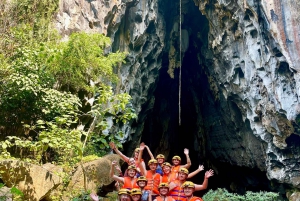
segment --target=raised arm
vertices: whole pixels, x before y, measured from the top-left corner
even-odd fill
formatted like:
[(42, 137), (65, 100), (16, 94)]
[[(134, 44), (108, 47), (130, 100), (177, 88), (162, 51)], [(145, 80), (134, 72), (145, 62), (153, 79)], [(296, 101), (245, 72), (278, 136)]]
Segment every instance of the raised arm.
[(211, 169), (205, 173), (204, 180), (202, 184), (203, 185), (195, 184), (195, 191), (198, 191), (206, 189), (208, 185), (208, 178), (212, 176), (213, 176), (214, 173), (212, 169)]
[(144, 143), (141, 143), (140, 145), (140, 149), (138, 157), (138, 164), (140, 168), (141, 173), (145, 176), (147, 175), (147, 171), (145, 167), (142, 163), (142, 157), (143, 151), (145, 147)]
[(115, 167), (117, 164), (117, 162), (115, 161), (113, 161), (111, 166), (110, 173), (110, 177), (116, 181), (124, 183), (124, 179), (125, 178), (121, 177), (114, 175), (114, 171)]
[(191, 165), (191, 161), (189, 155), (189, 151), (186, 147), (184, 150), (184, 154), (186, 155), (187, 164), (183, 165), (182, 167), (186, 168), (187, 170)]
[(123, 174), (121, 169), (119, 165), (116, 165), (115, 168), (119, 173), (119, 175), (117, 176), (123, 177)]
[(204, 166), (203, 165), (199, 165), (198, 169), (194, 171), (187, 175), (189, 176), (186, 178), (192, 178), (193, 177), (201, 171), (204, 170)]
[(147, 145), (145, 145), (145, 149), (146, 148), (151, 159), (155, 159), (151, 151)]
[(112, 149), (117, 153), (115, 154), (118, 154), (121, 158), (122, 160), (128, 163), (129, 159), (129, 157), (125, 156), (123, 153), (118, 150), (114, 143), (115, 142), (110, 142), (109, 145), (111, 148)]

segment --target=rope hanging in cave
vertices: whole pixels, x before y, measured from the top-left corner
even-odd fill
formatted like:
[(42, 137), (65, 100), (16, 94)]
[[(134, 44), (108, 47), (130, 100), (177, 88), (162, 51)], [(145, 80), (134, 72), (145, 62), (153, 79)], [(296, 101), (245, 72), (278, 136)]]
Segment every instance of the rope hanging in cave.
[(182, 64), (181, 57), (181, 48), (182, 50), (181, 44), (182, 46), (181, 41), (181, 26), (182, 22), (181, 15), (182, 11), (181, 4), (181, 0), (180, 1), (180, 21), (179, 30), (180, 40), (179, 38), (180, 45), (179, 43), (180, 47), (180, 55), (179, 53), (180, 59), (179, 74), (179, 125), (181, 125), (181, 62)]

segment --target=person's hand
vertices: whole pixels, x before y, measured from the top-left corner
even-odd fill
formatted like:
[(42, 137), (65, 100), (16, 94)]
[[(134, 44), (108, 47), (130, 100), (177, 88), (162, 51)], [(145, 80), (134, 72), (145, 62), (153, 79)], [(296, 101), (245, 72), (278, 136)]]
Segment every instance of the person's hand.
[(114, 167), (117, 165), (117, 161), (113, 161), (112, 163), (112, 167), (113, 165)]
[(203, 165), (199, 165), (198, 170), (200, 171), (204, 170), (204, 166)]
[(119, 188), (120, 187), (120, 183), (118, 182), (116, 182), (115, 185), (116, 188)]
[(209, 179), (208, 178), (214, 175), (214, 171), (211, 169), (207, 171), (206, 171), (205, 175), (205, 179)]
[(116, 147), (114, 143), (115, 142), (109, 142), (109, 145), (111, 149), (115, 149)]
[(184, 154), (187, 155), (189, 154), (189, 151), (186, 147), (184, 150)]
[(142, 149), (143, 151), (146, 145), (142, 142), (140, 145), (140, 152)]
[(93, 201), (99, 201), (99, 199), (98, 195), (91, 193), (90, 196)]
[(120, 172), (122, 172), (119, 165), (115, 165), (115, 169), (119, 171)]

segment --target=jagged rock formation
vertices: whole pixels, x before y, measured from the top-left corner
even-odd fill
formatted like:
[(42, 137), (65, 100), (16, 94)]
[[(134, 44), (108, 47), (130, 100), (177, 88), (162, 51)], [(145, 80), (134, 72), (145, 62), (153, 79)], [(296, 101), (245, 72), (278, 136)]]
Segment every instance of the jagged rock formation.
[[(299, 31), (299, 3), (295, 0), (290, 1), (268, 0), (182, 0), (182, 41), (182, 125), (178, 127), (178, 70), (180, 57), (179, 52), (179, 1), (167, 0), (137, 0), (105, 1), (61, 0), (60, 9), (57, 19), (57, 26), (62, 34), (68, 34), (73, 31), (102, 32), (113, 40), (112, 51), (120, 50), (129, 52), (126, 63), (119, 72), (121, 83), (118, 90), (129, 92), (133, 98), (133, 104), (139, 115), (138, 119), (129, 126), (122, 128), (127, 134), (128, 141), (125, 145), (128, 154), (142, 138), (156, 153), (161, 152), (168, 156), (175, 152), (180, 153), (183, 147), (187, 146), (196, 151), (190, 155), (194, 161), (201, 160), (214, 167), (219, 176), (238, 174), (239, 178), (235, 180), (229, 176), (224, 178), (232, 190), (236, 190), (236, 186), (248, 188), (257, 185), (256, 180), (262, 179), (266, 189), (272, 189), (270, 183), (263, 178), (266, 173), (269, 180), (284, 184), (279, 190), (283, 194), (286, 188), (300, 188), (299, 162), (300, 152), (299, 144), (300, 140), (299, 73), (300, 68)], [(245, 171), (252, 169), (254, 174)], [(225, 166), (233, 167), (223, 170)], [(245, 178), (243, 182), (237, 181)]]
[(300, 188), (299, 165), (299, 146), (293, 139), (298, 139), (299, 91), (299, 42), (299, 24), (295, 20), (300, 18), (296, 10), (299, 5), (296, 1), (294, 3), (277, 1), (228, 1), (213, 2), (203, 1), (195, 2), (201, 11), (210, 21), (209, 48), (213, 50), (213, 68), (208, 69), (214, 78), (214, 83), (218, 86), (217, 90), (226, 100), (232, 98), (241, 113), (241, 117), (245, 123), (249, 122), (253, 135), (264, 142), (265, 162), (269, 179), (275, 179), (283, 183), (288, 183), (295, 187)]
[[(149, 109), (153, 106), (154, 97), (149, 101), (149, 93), (155, 89), (154, 83), (159, 73), (158, 72), (162, 64), (161, 53), (164, 46), (164, 24), (163, 17), (159, 15), (157, 1), (143, 1), (133, 0), (111, 1), (101, 0), (103, 1), (60, 0), (60, 11), (57, 16), (56, 26), (62, 35), (66, 36), (74, 31), (99, 32), (105, 34), (113, 40), (112, 51), (125, 51), (129, 53), (126, 64), (122, 66), (120, 73), (119, 71), (121, 85), (117, 90), (128, 92), (134, 97), (133, 104), (138, 114), (141, 110), (141, 106), (147, 102), (150, 102)], [(122, 128), (128, 138), (128, 134), (136, 132), (134, 127), (126, 127)]]

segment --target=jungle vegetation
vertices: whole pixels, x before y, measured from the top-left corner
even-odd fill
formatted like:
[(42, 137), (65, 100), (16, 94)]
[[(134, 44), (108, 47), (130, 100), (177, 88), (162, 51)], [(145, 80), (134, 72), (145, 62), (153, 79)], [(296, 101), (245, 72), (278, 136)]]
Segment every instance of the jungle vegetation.
[(41, 164), (49, 162), (57, 164), (71, 165), (77, 163), (85, 156), (90, 155), (101, 156), (108, 152), (108, 141), (114, 141), (121, 147), (120, 141), (123, 137), (123, 132), (109, 133), (107, 119), (111, 120), (117, 125), (121, 126), (137, 116), (130, 105), (130, 96), (126, 93), (119, 93), (114, 88), (118, 83), (117, 69), (125, 59), (127, 53), (119, 52), (109, 52), (110, 39), (98, 33), (72, 33), (67, 41), (62, 41), (52, 22), (57, 11), (59, 0), (12, 0), (0, 2), (0, 108), (0, 152), (1, 158), (16, 158), (34, 163)]

